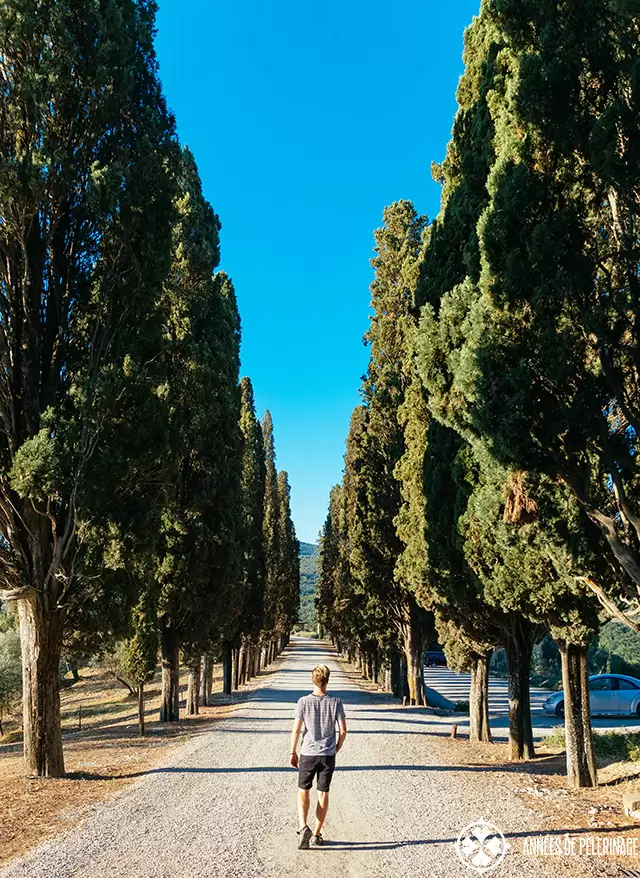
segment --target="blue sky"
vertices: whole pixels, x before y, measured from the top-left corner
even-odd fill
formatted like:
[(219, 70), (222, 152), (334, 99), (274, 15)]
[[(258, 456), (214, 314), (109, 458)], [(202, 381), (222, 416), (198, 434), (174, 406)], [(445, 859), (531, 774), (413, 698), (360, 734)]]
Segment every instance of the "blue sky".
[(326, 514), (329, 488), (341, 479), (345, 439), (368, 354), (361, 341), (368, 324), (373, 230), (380, 225), (383, 207), (399, 199), (411, 199), (420, 213), (436, 216), (440, 189), (431, 181), (430, 164), (443, 158), (455, 111), (455, 91), (461, 71), (462, 32), (479, 8), (479, 0), (456, 0), (452, 3), (411, 0), (394, 4), (360, 0), (309, 2), (302, 0), (245, 0), (159, 0), (157, 50), (165, 93), (177, 119), (179, 135), (196, 156), (206, 195), (221, 218), (222, 265), (234, 280), (243, 324), (242, 371), (253, 379), (259, 416), (268, 407), (273, 415), (278, 466), (290, 473), (294, 522), (301, 541), (315, 541)]

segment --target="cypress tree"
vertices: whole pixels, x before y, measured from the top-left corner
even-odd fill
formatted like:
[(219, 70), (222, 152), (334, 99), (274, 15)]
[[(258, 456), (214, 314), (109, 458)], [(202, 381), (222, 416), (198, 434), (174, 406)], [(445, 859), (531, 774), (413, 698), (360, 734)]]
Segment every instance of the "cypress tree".
[[(417, 215), (410, 201), (401, 201), (384, 210), (384, 226), (375, 232), (376, 255), (371, 261), (376, 275), (371, 286), (373, 315), (365, 340), (370, 347), (370, 359), (362, 390), (367, 411), (366, 426), (362, 448), (364, 477), (357, 495), (357, 512), (362, 522), (355, 536), (355, 545), (360, 561), (357, 574), (365, 591), (384, 593), (394, 606), (393, 615), (401, 636), (407, 665), (410, 702), (424, 704), (422, 660), (428, 618), (419, 605), (425, 601), (424, 566), (414, 569), (410, 560), (399, 561), (405, 548), (397, 527), (406, 535), (408, 528), (404, 520), (409, 514), (410, 499), (404, 509), (398, 466), (406, 452), (404, 425), (416, 399), (417, 376), (414, 380), (409, 332), (411, 328), (417, 258), (426, 219)], [(411, 467), (410, 453), (403, 462), (405, 472)], [(403, 406), (408, 389), (412, 394), (403, 414)], [(415, 547), (410, 539), (409, 556)]]
[(266, 649), (268, 662), (273, 657), (278, 616), (278, 582), (280, 549), (279, 542), (279, 512), (276, 461), (272, 417), (267, 409), (262, 424), (265, 458), (265, 482), (263, 528), (263, 542), (265, 562), (265, 595), (264, 638), (267, 642)]
[(200, 656), (236, 614), (238, 596), (234, 587), (242, 549), (238, 544), (242, 445), (239, 424), (240, 411), (238, 385), (240, 329), (233, 285), (224, 273), (213, 274), (219, 259), (219, 220), (204, 198), (193, 155), (184, 150), (178, 202), (179, 219), (174, 232), (173, 264), (165, 291), (166, 326), (165, 353), (167, 380), (165, 395), (170, 415), (170, 440), (174, 473), (163, 518), (163, 552), (158, 574), (160, 589), (158, 608), (160, 619), (163, 674), (161, 721), (176, 721), (179, 717), (179, 649), (183, 646), (190, 670), (190, 711), (198, 711)]
[(138, 719), (140, 736), (145, 736), (145, 699), (144, 690), (145, 684), (153, 678), (158, 657), (159, 639), (158, 635), (156, 593), (155, 583), (147, 570), (147, 585), (132, 613), (131, 625), (132, 635), (125, 644), (123, 666), (126, 678), (137, 689), (138, 699)]
[(640, 113), (637, 13), (633, 5), (602, 0), (583, 4), (502, 4), (491, 11), (496, 25), (502, 31), (508, 59), (500, 100), (494, 109), (498, 154), (491, 178), (492, 197), (480, 226), (483, 266), (478, 304), (466, 355), (476, 371), (468, 376), (469, 390), (476, 397), (471, 425), (491, 437), (497, 456), (518, 467), (525, 466), (564, 479), (607, 546), (609, 557), (620, 573), (611, 590), (589, 568), (580, 572), (610, 613), (638, 629), (635, 614), (640, 589), (637, 447), (638, 428), (635, 354), (638, 302), (637, 266), (640, 243), (637, 230), (638, 120)]
[(278, 514), (278, 578), (277, 631), (282, 649), (288, 641), (290, 632), (298, 617), (300, 597), (300, 575), (299, 546), (291, 516), (290, 501), (290, 488), (286, 471), (279, 471), (277, 479)]
[[(516, 61), (510, 39), (491, 3), (486, 1), (466, 38), (465, 73), (458, 92), (460, 105), (452, 139), (440, 176), (444, 183), (442, 211), (429, 237), (420, 279), (420, 298), (425, 304), (418, 343), (420, 372), (428, 390), (429, 406), (436, 417), (456, 430), (468, 445), (470, 490), (467, 509), (460, 519), (466, 560), (482, 583), (484, 599), (507, 615), (506, 644), (512, 670), (512, 719), (521, 716), (520, 728), (510, 727), (516, 757), (533, 753), (528, 701), (530, 648), (537, 627), (523, 620), (520, 612), (531, 621), (544, 619), (550, 630), (561, 631), (584, 655), (589, 634), (595, 627), (593, 608), (576, 594), (574, 577), (577, 557), (598, 557), (594, 546), (585, 546), (582, 523), (564, 494), (529, 471), (535, 460), (522, 457), (517, 468), (504, 467), (499, 461), (501, 453), (477, 419), (485, 397), (495, 401), (499, 377), (483, 391), (476, 383), (480, 361), (475, 347), (497, 331), (502, 338), (506, 327), (496, 328), (493, 306), (481, 297), (486, 275), (485, 230), (502, 162), (501, 153), (505, 143), (517, 142), (520, 136), (509, 108), (513, 95), (508, 86)], [(584, 725), (585, 710), (580, 730), (568, 724), (568, 734), (582, 740), (582, 770), (570, 765), (570, 777), (580, 774), (583, 782), (594, 782), (593, 763), (589, 756), (591, 729)], [(511, 397), (507, 405), (520, 412), (521, 399)], [(584, 674), (581, 685), (583, 702), (588, 696)], [(526, 362), (524, 347), (519, 352), (520, 362)], [(510, 239), (510, 254), (517, 243)], [(546, 327), (553, 326), (545, 315)]]
[[(0, 480), (0, 579), (4, 599), (18, 600), (24, 673), (24, 742), (27, 773), (40, 776), (62, 776), (64, 768), (60, 730), (58, 671), (64, 629), (76, 627), (80, 608), (100, 586), (81, 573), (80, 537), (110, 534), (93, 546), (99, 569), (108, 571), (119, 566), (118, 556), (127, 542), (126, 515), (145, 492), (148, 509), (158, 509), (158, 482), (147, 475), (157, 467), (155, 424), (159, 322), (156, 306), (168, 263), (175, 137), (173, 124), (161, 93), (153, 47), (154, 4), (124, 0), (84, 8), (81, 15), (70, 14), (68, 3), (8, 0), (0, 10), (0, 52), (5, 73), (0, 86), (0, 327), (0, 418), (2, 422)], [(96, 605), (127, 605), (126, 578), (106, 576), (100, 582), (114, 591)]]
[(260, 634), (264, 618), (265, 565), (263, 540), (265, 484), (266, 470), (262, 430), (256, 417), (253, 390), (250, 378), (244, 377), (240, 383), (241, 397), (241, 408), (240, 427), (243, 437), (242, 502), (242, 538), (244, 553), (242, 570), (243, 580), (244, 605), (238, 626), (245, 637), (250, 655), (248, 665), (250, 669), (256, 666), (254, 655), (260, 648)]

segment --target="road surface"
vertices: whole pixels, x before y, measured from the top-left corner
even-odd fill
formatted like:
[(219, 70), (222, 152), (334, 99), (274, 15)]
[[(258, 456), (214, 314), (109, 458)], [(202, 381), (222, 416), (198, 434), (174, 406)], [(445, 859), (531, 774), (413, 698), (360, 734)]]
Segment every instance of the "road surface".
[[(499, 866), (487, 874), (499, 878), (559, 878), (563, 875), (598, 876), (622, 874), (619, 867), (584, 858), (537, 858), (523, 852), (523, 841), (538, 836), (541, 826), (504, 782), (506, 776), (485, 765), (456, 766), (444, 763), (438, 733), (427, 735), (424, 708), (402, 708), (388, 696), (365, 692), (341, 672), (341, 665), (328, 645), (310, 640), (294, 640), (283, 656), (282, 666), (228, 718), (172, 750), (164, 764), (144, 774), (137, 782), (98, 807), (85, 824), (0, 871), (1, 878), (211, 878), (248, 878), (339, 875), (354, 878), (471, 878), (478, 874), (460, 861), (454, 844), (463, 828), (483, 817), (505, 833), (510, 848)], [(323, 661), (333, 669), (330, 690), (344, 699), (350, 731), (334, 779), (326, 831), (327, 844), (322, 850), (296, 850), (296, 772), (288, 766), (289, 738), (295, 700), (309, 690), (310, 668)], [(493, 847), (487, 856), (498, 856), (502, 851)]]

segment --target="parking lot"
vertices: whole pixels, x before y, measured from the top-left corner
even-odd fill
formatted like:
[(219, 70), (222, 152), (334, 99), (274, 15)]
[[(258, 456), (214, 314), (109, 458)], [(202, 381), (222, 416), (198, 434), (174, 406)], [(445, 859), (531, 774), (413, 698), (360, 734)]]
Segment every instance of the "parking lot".
[[(458, 674), (447, 668), (425, 668), (425, 685), (453, 702), (469, 701), (470, 674)], [(508, 687), (506, 679), (491, 677), (489, 684), (490, 722), (494, 740), (508, 740)], [(532, 687), (531, 692), (532, 720), (534, 740), (538, 741), (555, 727), (563, 724), (559, 717), (549, 716), (543, 712), (542, 705), (552, 690)], [(593, 721), (593, 728), (599, 731), (606, 731), (614, 729), (623, 729), (631, 731), (640, 731), (640, 717), (595, 717)], [(456, 721), (461, 732), (468, 730), (469, 722), (468, 713), (460, 712)], [(452, 719), (447, 717), (447, 722), (451, 725)]]

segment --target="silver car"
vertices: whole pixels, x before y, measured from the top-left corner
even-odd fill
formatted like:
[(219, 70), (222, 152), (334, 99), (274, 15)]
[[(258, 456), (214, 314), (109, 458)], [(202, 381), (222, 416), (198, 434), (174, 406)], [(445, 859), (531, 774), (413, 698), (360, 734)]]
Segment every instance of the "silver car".
[[(591, 714), (611, 715), (615, 714), (636, 715), (640, 716), (640, 680), (629, 676), (617, 674), (602, 674), (589, 677), (590, 703)], [(543, 706), (545, 713), (563, 717), (564, 713), (564, 693), (560, 691), (551, 695), (545, 702)]]

